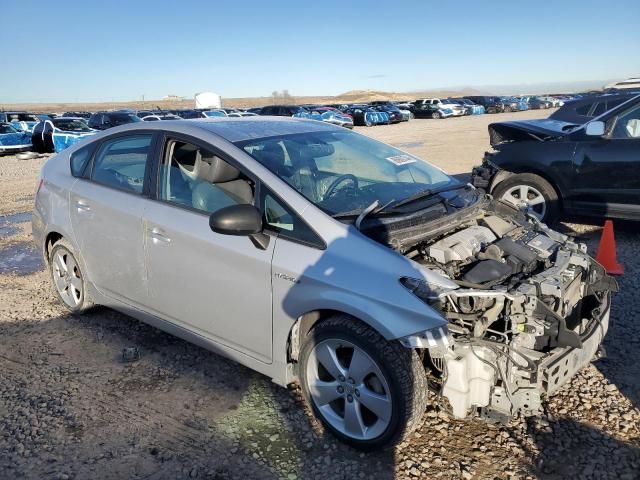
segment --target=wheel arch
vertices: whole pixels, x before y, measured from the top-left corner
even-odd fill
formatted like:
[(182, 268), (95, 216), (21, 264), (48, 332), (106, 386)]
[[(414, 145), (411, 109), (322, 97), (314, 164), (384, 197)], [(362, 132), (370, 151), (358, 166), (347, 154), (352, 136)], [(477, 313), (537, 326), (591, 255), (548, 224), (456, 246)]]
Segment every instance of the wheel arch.
[(373, 325), (358, 316), (340, 309), (324, 308), (307, 311), (296, 320), (290, 329), (287, 341), (287, 362), (292, 363), (297, 362), (303, 337), (304, 339), (314, 327), (326, 320), (335, 316), (347, 316), (357, 323), (362, 323), (382, 335), (382, 333)]
[(490, 189), (490, 193), (493, 193), (499, 183), (514, 175), (526, 173), (536, 175), (547, 181), (556, 192), (561, 208), (562, 208), (564, 201), (561, 188), (559, 188), (558, 183), (552, 176), (540, 169), (534, 168), (527, 166), (527, 168), (512, 167), (499, 170), (493, 178)]
[(51, 251), (54, 245), (61, 240), (65, 238), (65, 236), (57, 231), (53, 230), (48, 232), (45, 238), (43, 245), (43, 255), (46, 263), (48, 264)]

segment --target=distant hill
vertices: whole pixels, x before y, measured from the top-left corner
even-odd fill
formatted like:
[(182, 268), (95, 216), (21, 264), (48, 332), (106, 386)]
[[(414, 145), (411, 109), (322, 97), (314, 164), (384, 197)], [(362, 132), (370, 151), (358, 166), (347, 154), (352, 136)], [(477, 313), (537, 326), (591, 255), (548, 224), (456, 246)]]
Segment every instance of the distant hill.
[[(242, 108), (261, 106), (277, 103), (310, 104), (363, 103), (388, 100), (395, 101), (405, 101), (433, 97), (441, 98), (474, 95), (508, 95), (576, 92), (602, 88), (608, 81), (604, 80), (564, 82), (535, 83), (512, 85), (490, 85), (473, 87), (469, 86), (427, 89), (408, 92), (392, 92), (373, 90), (351, 90), (336, 96), (292, 96), (285, 99), (271, 96), (259, 97), (223, 98), (223, 105)], [(90, 111), (113, 109), (150, 109), (158, 107), (162, 109), (185, 108), (194, 108), (194, 99), (186, 99), (172, 98), (164, 100), (90, 103), (30, 103), (0, 104), (0, 109), (9, 110), (25, 110), (39, 112)]]

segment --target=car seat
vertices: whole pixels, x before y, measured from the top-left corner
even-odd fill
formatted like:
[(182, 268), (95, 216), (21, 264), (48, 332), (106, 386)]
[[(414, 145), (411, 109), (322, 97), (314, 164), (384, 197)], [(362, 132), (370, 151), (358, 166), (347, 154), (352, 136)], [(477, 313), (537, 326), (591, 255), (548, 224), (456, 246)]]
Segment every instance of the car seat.
[(217, 156), (198, 156), (194, 170), (198, 180), (192, 191), (192, 206), (197, 209), (212, 212), (224, 207), (236, 204), (253, 204), (253, 191), (248, 181), (243, 178), (240, 171)]

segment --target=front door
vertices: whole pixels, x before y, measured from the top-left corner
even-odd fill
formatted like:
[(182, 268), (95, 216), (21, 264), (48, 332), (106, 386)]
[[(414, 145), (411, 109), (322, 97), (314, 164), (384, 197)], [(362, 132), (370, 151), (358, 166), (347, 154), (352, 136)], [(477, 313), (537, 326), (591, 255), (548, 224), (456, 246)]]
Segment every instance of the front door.
[(584, 142), (578, 142), (574, 160), (576, 177), (572, 190), (572, 202), (576, 209), (633, 218), (640, 218), (640, 175), (637, 171), (640, 167), (640, 105), (637, 105), (609, 121), (610, 132), (603, 137)]
[(144, 213), (145, 242), (149, 280), (149, 299), (155, 314), (202, 336), (267, 363), (272, 361), (271, 261), (275, 242), (271, 241), (265, 251), (257, 248), (248, 237), (231, 236), (214, 233), (209, 226), (209, 214), (226, 206), (241, 203), (254, 203), (254, 193), (251, 181), (210, 149), (187, 141), (169, 138), (165, 142), (159, 173), (158, 199), (147, 206)]

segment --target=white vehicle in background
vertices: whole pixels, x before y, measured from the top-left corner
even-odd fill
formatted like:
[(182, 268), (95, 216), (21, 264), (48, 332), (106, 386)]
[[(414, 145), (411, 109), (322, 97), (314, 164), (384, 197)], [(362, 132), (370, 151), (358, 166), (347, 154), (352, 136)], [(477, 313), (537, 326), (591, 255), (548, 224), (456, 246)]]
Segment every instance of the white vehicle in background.
[(540, 100), (551, 102), (553, 108), (559, 107), (565, 104), (564, 103), (561, 99), (555, 97), (547, 96), (539, 96)]
[(243, 111), (235, 111), (237, 112), (232, 112), (227, 114), (228, 117), (242, 117), (259, 116), (255, 113)]
[(448, 102), (447, 100), (442, 100), (438, 98), (432, 98), (428, 99), (421, 99), (416, 102), (424, 104), (428, 104), (436, 106), (441, 110), (448, 109), (452, 111), (454, 116), (465, 116), (465, 110), (464, 106), (457, 103)]

